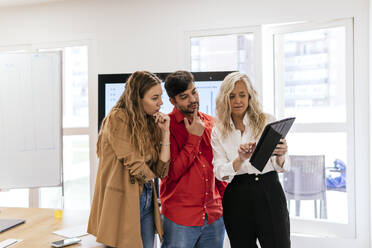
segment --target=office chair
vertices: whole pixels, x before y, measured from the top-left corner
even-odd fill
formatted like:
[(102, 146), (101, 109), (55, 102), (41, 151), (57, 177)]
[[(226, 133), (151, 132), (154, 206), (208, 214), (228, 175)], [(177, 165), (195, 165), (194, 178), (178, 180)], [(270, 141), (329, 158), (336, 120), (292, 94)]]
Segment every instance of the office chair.
[(296, 216), (300, 216), (300, 206), (301, 200), (314, 200), (314, 217), (318, 219), (317, 200), (320, 200), (320, 212), (319, 214), (320, 218), (327, 219), (326, 185), (325, 180), (325, 155), (298, 155), (296, 156), (290, 156), (290, 170), (283, 173), (283, 187), (287, 198), (289, 210), (290, 210), (290, 200), (295, 200), (296, 204)]

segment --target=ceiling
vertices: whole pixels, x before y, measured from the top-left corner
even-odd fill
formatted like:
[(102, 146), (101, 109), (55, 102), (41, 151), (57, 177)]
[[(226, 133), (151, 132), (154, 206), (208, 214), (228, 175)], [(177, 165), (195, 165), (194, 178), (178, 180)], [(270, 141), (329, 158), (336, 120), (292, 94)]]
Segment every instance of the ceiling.
[(32, 5), (44, 3), (60, 1), (64, 1), (62, 0), (0, 0), (0, 8), (5, 7), (17, 6), (26, 5)]

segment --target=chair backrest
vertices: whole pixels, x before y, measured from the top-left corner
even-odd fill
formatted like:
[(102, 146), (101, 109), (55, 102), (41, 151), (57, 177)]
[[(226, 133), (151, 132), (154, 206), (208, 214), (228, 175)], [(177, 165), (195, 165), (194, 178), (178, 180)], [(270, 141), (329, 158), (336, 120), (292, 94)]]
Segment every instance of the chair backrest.
[(291, 194), (302, 195), (309, 195), (321, 193), (326, 191), (325, 174), (325, 155), (296, 155), (294, 156), (290, 156), (290, 170), (283, 173), (283, 181), (284, 191)]

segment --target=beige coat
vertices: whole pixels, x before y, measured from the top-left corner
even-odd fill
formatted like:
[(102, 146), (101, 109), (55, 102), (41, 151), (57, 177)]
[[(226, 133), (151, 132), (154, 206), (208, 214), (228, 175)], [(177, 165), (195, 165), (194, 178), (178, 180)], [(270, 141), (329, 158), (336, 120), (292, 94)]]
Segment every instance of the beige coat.
[[(156, 177), (162, 178), (167, 175), (169, 163), (165, 163), (160, 160), (152, 164), (139, 154), (137, 149), (130, 144), (129, 136), (123, 111), (119, 109), (114, 109), (105, 120), (102, 125), (102, 134), (99, 138), (99, 144), (97, 148), (99, 157), (99, 165), (96, 182), (94, 196), (92, 204), (88, 226), (88, 232), (96, 236), (98, 242), (102, 243), (109, 246), (121, 248), (141, 248), (142, 244), (140, 224), (140, 197), (144, 183)], [(154, 193), (154, 218), (157, 231), (160, 237), (163, 233), (158, 203), (156, 193)], [(151, 157), (149, 153), (146, 157)]]

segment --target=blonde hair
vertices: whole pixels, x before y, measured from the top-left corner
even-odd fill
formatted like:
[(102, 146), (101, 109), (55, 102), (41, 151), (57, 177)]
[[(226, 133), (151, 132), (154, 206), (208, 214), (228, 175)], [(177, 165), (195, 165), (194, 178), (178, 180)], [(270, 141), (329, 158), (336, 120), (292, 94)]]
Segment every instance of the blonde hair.
[(251, 81), (247, 75), (239, 72), (233, 72), (226, 76), (220, 87), (219, 93), (216, 99), (216, 106), (217, 124), (216, 126), (222, 134), (222, 138), (226, 138), (228, 134), (232, 131), (230, 124), (231, 116), (230, 95), (234, 88), (237, 82), (244, 82), (247, 88), (249, 96), (249, 101), (248, 106), (246, 112), (248, 116), (250, 128), (255, 139), (260, 135), (264, 128), (266, 121), (266, 116), (263, 112), (258, 99), (258, 95), (251, 82)]
[[(156, 124), (153, 117), (146, 114), (142, 106), (141, 100), (149, 89), (156, 85), (161, 84), (161, 80), (155, 75), (146, 71), (137, 71), (129, 77), (126, 83), (124, 92), (110, 112), (118, 108), (124, 110), (125, 119), (126, 123), (125, 124), (128, 128), (128, 132), (131, 144), (139, 150), (141, 155), (150, 154), (157, 156), (160, 150), (161, 130)], [(104, 125), (106, 119), (105, 117), (100, 131), (97, 144), (97, 156), (99, 152), (99, 145), (102, 132), (102, 128)], [(157, 158), (153, 158), (155, 161)]]

